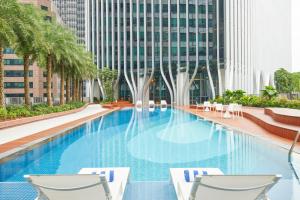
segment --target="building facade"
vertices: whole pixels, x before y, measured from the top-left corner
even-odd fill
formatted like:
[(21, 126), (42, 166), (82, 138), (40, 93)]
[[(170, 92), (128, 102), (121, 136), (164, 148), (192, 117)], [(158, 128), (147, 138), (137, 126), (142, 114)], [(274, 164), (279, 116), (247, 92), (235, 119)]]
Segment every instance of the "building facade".
[[(22, 98), (11, 98), (14, 97), (24, 97), (24, 76), (23, 59), (17, 56), (13, 50), (9, 48), (4, 50), (4, 92), (6, 99), (6, 104), (15, 103), (22, 103)], [(46, 74), (42, 68), (40, 68), (36, 62), (31, 63), (29, 70), (29, 75), (30, 97), (35, 97), (32, 99), (39, 99), (43, 102), (43, 97), (46, 97)], [(48, 13), (45, 20), (59, 20), (59, 17), (57, 15), (56, 8), (50, 0), (20, 0), (21, 3), (28, 4), (32, 4), (38, 7)], [(54, 75), (52, 82), (52, 91), (54, 97), (59, 97), (59, 79), (57, 75)]]
[[(229, 89), (233, 90), (242, 89), (251, 94), (257, 94), (265, 85), (273, 85), (273, 72), (280, 67), (291, 68), (290, 29), (290, 10), (290, 0), (149, 0), (88, 0), (86, 7), (86, 31), (87, 35), (86, 42), (87, 48), (95, 54), (95, 62), (99, 68), (108, 67), (118, 70), (118, 78), (115, 85), (116, 97), (120, 99), (131, 100), (135, 103), (138, 99), (147, 102), (149, 98), (157, 101), (165, 99), (178, 105), (185, 105), (210, 99), (222, 94), (224, 90)], [(100, 79), (90, 83), (91, 97), (100, 97), (104, 95)]]
[(59, 15), (66, 26), (68, 27), (77, 35), (78, 39), (78, 43), (85, 44), (85, 19), (86, 5), (85, 0), (53, 0), (53, 1), (57, 8)]

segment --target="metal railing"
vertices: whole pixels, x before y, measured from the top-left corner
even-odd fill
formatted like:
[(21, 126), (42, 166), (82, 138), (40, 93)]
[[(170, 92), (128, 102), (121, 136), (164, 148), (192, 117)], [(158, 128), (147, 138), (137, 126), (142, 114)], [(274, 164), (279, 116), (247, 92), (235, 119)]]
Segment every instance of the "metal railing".
[(293, 142), (293, 144), (292, 144), (288, 154), (288, 161), (292, 170), (294, 173), (294, 174), (298, 181), (300, 181), (299, 178), (299, 176), (296, 170), (292, 161), (292, 154), (294, 150), (295, 146), (297, 143), (299, 139), (300, 135), (300, 129), (297, 133), (297, 134)]
[[(23, 97), (5, 97), (5, 104), (9, 106), (10, 105), (23, 105), (25, 102), (25, 98)], [(47, 99), (43, 97), (31, 97), (30, 100), (32, 105), (40, 104), (48, 102), (47, 101)]]

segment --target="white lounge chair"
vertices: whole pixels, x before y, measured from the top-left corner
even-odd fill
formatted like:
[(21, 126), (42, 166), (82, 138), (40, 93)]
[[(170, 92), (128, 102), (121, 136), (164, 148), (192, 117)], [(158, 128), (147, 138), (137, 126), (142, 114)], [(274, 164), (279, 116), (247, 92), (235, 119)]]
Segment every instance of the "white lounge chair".
[(161, 100), (160, 106), (161, 110), (162, 112), (163, 110), (163, 112), (167, 110), (167, 104), (166, 100)]
[[(121, 200), (123, 196), (129, 175), (129, 168), (110, 168), (108, 172), (109, 175), (100, 172), (103, 172), (103, 169), (92, 169), (95, 170), (99, 170), (99, 173), (95, 172), (95, 173), (67, 175), (25, 175), (24, 177), (37, 189), (38, 195), (36, 200), (64, 200), (68, 199), (77, 200), (83, 200), (87, 199), (92, 200), (96, 200), (100, 199), (107, 200)], [(113, 171), (113, 175), (111, 175), (111, 171)], [(88, 169), (83, 171), (90, 171)], [(109, 177), (107, 182), (107, 176)]]
[(197, 113), (198, 109), (204, 108), (203, 107), (201, 104), (196, 101), (196, 111)]
[(137, 111), (140, 112), (142, 111), (143, 104), (142, 106), (142, 101), (138, 100), (135, 105)]
[(220, 112), (221, 117), (223, 117), (223, 115), (224, 109), (222, 104), (216, 104), (215, 106), (215, 110), (216, 112)]
[(267, 200), (267, 194), (270, 189), (276, 184), (281, 177), (280, 175), (221, 175), (209, 174), (209, 170), (206, 174), (199, 172), (204, 169), (198, 170), (198, 175), (195, 176), (193, 181), (188, 182), (184, 179), (184, 175), (181, 175), (182, 178), (174, 178), (177, 177), (181, 177), (176, 174), (170, 170), (173, 182), (178, 199), (179, 200), (220, 200), (218, 199), (227, 200)]
[(149, 100), (149, 111), (152, 112), (155, 110), (155, 102), (153, 100)]
[(203, 105), (205, 113), (206, 112), (212, 111), (211, 110), (211, 103), (209, 101), (205, 101)]

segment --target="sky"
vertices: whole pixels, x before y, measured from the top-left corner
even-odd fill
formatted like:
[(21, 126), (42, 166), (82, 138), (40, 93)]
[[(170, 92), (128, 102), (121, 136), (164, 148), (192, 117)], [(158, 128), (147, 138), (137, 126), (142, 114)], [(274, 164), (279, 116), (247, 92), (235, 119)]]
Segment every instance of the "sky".
[(292, 70), (295, 72), (300, 72), (300, 11), (300, 1), (298, 0), (292, 0), (292, 14), (291, 12), (292, 18)]

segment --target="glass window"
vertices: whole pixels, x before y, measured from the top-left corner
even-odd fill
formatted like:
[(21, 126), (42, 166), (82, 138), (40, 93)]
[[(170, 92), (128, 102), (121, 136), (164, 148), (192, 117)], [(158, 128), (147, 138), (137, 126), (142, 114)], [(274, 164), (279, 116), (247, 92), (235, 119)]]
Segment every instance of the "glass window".
[(206, 8), (205, 10), (205, 5), (199, 5), (198, 8), (198, 12), (202, 14), (205, 14), (206, 10), (205, 12)]
[(176, 56), (177, 54), (177, 47), (172, 47), (171, 50), (171, 54), (172, 56)]
[[(22, 70), (5, 70), (4, 72), (4, 76), (7, 77), (24, 77), (24, 71)], [(33, 72), (34, 71), (30, 70), (28, 75), (30, 76), (28, 77), (32, 77), (33, 76)]]
[[(24, 82), (4, 82), (4, 88), (8, 89), (13, 88), (24, 88)], [(33, 88), (33, 82), (29, 82), (29, 87), (32, 88)]]
[(177, 19), (175, 18), (171, 18), (171, 27), (177, 27)]
[(176, 14), (177, 12), (177, 4), (172, 4), (171, 7), (171, 12), (172, 14)]
[[(24, 93), (8, 93), (10, 94), (6, 93), (5, 96), (6, 97), (24, 97)], [(30, 93), (30, 97), (33, 97), (33, 93)]]
[(159, 18), (155, 17), (157, 18), (154, 18), (154, 26), (159, 26)]
[(23, 65), (24, 64), (23, 59), (4, 59), (4, 65)]
[(159, 4), (155, 4), (154, 7), (154, 12), (159, 13)]
[(195, 13), (195, 5), (191, 4), (189, 4), (189, 13)]
[(172, 42), (176, 42), (177, 40), (177, 33), (176, 32), (172, 32), (171, 35), (171, 40)]
[(180, 55), (182, 56), (186, 56), (186, 47), (180, 47)]
[(197, 41), (196, 40), (196, 33), (190, 32), (189, 35), (189, 40), (193, 42)]
[(184, 13), (186, 13), (186, 5), (184, 4), (180, 4), (180, 5), (179, 9), (181, 10), (179, 10), (181, 14)]
[(192, 27), (196, 27), (196, 20), (194, 19), (189, 19), (189, 26)]
[(162, 23), (163, 22), (162, 26), (164, 27), (168, 27), (168, 18), (163, 18), (163, 19)]
[(41, 5), (41, 10), (48, 11), (48, 7), (43, 5)]
[(164, 13), (168, 13), (168, 5), (167, 4), (163, 4), (162, 7), (162, 12)]
[(185, 42), (186, 40), (186, 33), (180, 33), (180, 41)]
[(186, 19), (184, 18), (180, 18), (180, 26), (182, 27), (186, 27)]
[(151, 11), (151, 4), (147, 4), (147, 12), (150, 13)]
[(143, 13), (144, 11), (144, 4), (140, 4), (140, 13)]
[(13, 49), (9, 48), (5, 48), (3, 52), (5, 54), (14, 54), (15, 53)]

